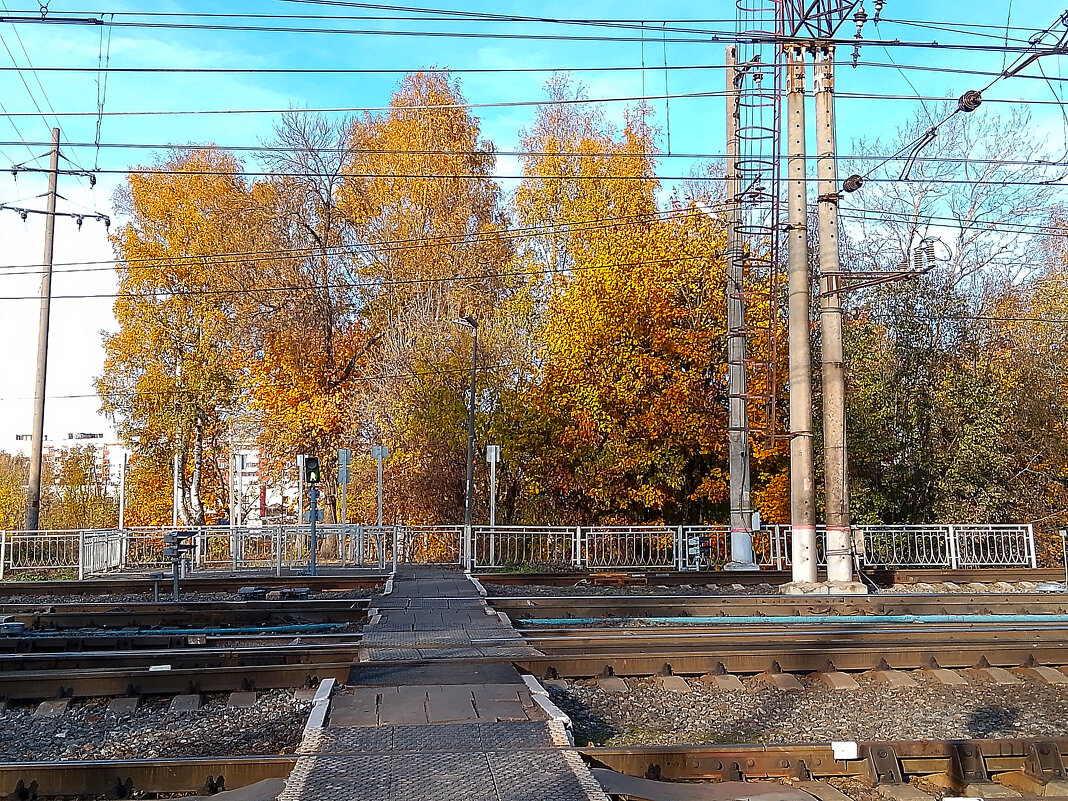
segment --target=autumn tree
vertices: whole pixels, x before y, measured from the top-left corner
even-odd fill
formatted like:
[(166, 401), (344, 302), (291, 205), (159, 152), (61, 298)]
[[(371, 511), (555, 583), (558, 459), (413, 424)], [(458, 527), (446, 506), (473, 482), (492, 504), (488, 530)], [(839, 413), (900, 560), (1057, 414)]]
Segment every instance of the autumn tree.
[[(655, 132), (643, 107), (629, 112), (620, 132), (607, 123), (601, 112), (556, 101), (544, 107), (523, 142), (525, 179), (516, 196), (517, 213), (523, 226), (543, 226), (547, 229), (526, 255), (555, 278), (548, 284), (544, 318), (538, 332), (541, 375), (526, 399), (529, 407), (517, 422), (510, 450), (524, 472), (527, 503), (540, 516), (551, 508), (561, 522), (604, 522), (708, 521), (723, 517), (727, 500), (724, 228), (689, 205), (662, 212), (656, 203)], [(556, 78), (549, 86), (552, 101), (569, 100), (574, 93), (566, 79)]]
[(1062, 261), (1053, 261), (1046, 273), (1006, 290), (990, 306), (986, 346), (992, 358), (1012, 367), (1012, 379), (1004, 389), (1011, 399), (1012, 420), (996, 449), (1006, 461), (1004, 482), (1011, 501), (1011, 519), (1033, 521), (1043, 543), (1047, 562), (1061, 559), (1061, 545), (1057, 530), (1068, 525), (1068, 329), (1063, 322), (1068, 318), (1068, 274)]
[(109, 492), (97, 462), (97, 451), (89, 445), (60, 450), (55, 457), (49, 471), (52, 477), (42, 503), (42, 527), (53, 530), (96, 529), (117, 526), (118, 512), (118, 502)]
[(365, 320), (374, 338), (373, 370), (363, 388), (369, 414), (350, 424), (361, 450), (378, 440), (391, 445), (390, 473), (403, 517), (452, 522), (463, 509), (466, 439), (466, 395), (471, 351), (470, 335), (452, 322), (465, 314), (479, 320), (479, 432), (483, 432), (518, 342), (510, 336), (509, 305), (521, 283), (507, 275), (512, 255), (500, 190), (492, 176), (495, 160), (492, 144), (482, 138), (478, 120), (470, 115), (457, 82), (444, 73), (417, 73), (406, 76), (386, 111), (356, 120), (350, 130), (347, 174), (339, 201), (358, 246), (353, 264), (362, 284)]
[(230, 249), (227, 217), (248, 190), (232, 157), (208, 148), (178, 153), (159, 165), (160, 169), (130, 173), (127, 186), (117, 191), (116, 206), (129, 220), (111, 237), (119, 263), (119, 293), (113, 309), (120, 329), (104, 337), (106, 357), (103, 373), (95, 380), (104, 411), (114, 420), (120, 437), (148, 465), (168, 465), (176, 453), (179, 461), (180, 519), (188, 524), (203, 524), (211, 497), (225, 505), (225, 476), (218, 468), (218, 455), (225, 453), (229, 419), (235, 414), (239, 397), (232, 343), (233, 307), (218, 291), (217, 277)]
[(1010, 434), (1014, 401), (1011, 389), (1019, 377), (1013, 364), (993, 355), (984, 323), (971, 320), (968, 297), (948, 286), (945, 274), (931, 274), (916, 282), (881, 289), (846, 329), (851, 368), (847, 412), (850, 423), (852, 502), (857, 521), (892, 523), (1002, 521), (1011, 517), (1010, 456), (1001, 445)]
[[(1016, 282), (1043, 271), (1043, 239), (1032, 234), (1027, 227), (1047, 222), (1057, 189), (1042, 182), (1048, 177), (1042, 143), (1026, 133), (1034, 128), (1027, 107), (1020, 105), (1003, 114), (985, 107), (974, 114), (957, 114), (938, 129), (937, 136), (910, 161), (893, 160), (875, 174), (892, 179), (865, 187), (855, 195), (847, 196), (857, 208), (843, 208), (843, 218), (849, 222), (861, 270), (930, 269), (937, 264), (946, 284), (978, 301), (987, 285)], [(856, 142), (857, 161), (849, 169), (865, 174), (881, 162), (878, 154), (912, 151), (912, 145), (924, 138), (934, 119), (944, 119), (953, 108), (943, 105), (918, 109), (888, 142), (878, 138)]]
[(358, 277), (352, 266), (352, 232), (336, 208), (348, 152), (346, 122), (332, 122), (319, 116), (295, 112), (284, 116), (276, 130), (275, 147), (262, 156), (273, 176), (254, 186), (239, 215), (243, 248), (258, 255), (253, 259), (233, 261), (225, 280), (235, 303), (236, 316), (233, 334), (244, 355), (240, 378), (248, 391), (250, 432), (260, 447), (261, 459), (275, 480), (292, 480), (295, 473), (294, 457), (298, 454), (319, 455), (323, 469), (323, 508), (330, 523), (335, 519), (336, 449), (349, 441), (347, 409), (355, 400), (355, 388), (361, 379), (369, 339), (361, 314), (362, 305)]
[(25, 510), (27, 498), (28, 466), (28, 459), (23, 456), (0, 452), (0, 530), (21, 530), (25, 522)]
[[(1032, 463), (1046, 478), (1046, 490), (1056, 486), (1051, 456), (1038, 432), (1047, 426), (1056, 431), (1057, 407), (1046, 402), (1038, 375), (1050, 361), (1041, 344), (1050, 334), (990, 323), (985, 317), (1013, 316), (1041, 299), (1046, 260), (1054, 253), (1032, 227), (1048, 222), (1054, 189), (1044, 184), (1041, 144), (1023, 133), (1031, 128), (1028, 112), (1020, 107), (1003, 115), (985, 108), (974, 114), (956, 114), (912, 160), (890, 162), (877, 174), (895, 179), (868, 186), (850, 198), (861, 208), (843, 210), (855, 249), (843, 262), (847, 269), (914, 272), (913, 279), (848, 295), (851, 320), (846, 333), (850, 372), (848, 411), (854, 517), (872, 522), (981, 521), (1029, 520), (1034, 513), (1015, 501), (1024, 495), (1034, 498), (1033, 483), (1026, 491), (1020, 482)], [(864, 174), (880, 160), (874, 155), (910, 148), (949, 108), (920, 109), (888, 142), (860, 142), (856, 150), (864, 157), (853, 169)], [(1037, 336), (1033, 354), (1026, 339)]]

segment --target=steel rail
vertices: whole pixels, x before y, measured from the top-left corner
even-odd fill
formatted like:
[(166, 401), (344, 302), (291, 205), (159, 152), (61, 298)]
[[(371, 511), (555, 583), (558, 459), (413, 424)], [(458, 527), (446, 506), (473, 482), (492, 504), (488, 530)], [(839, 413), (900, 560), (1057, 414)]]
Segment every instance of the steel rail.
[(267, 645), (263, 646), (173, 648), (133, 650), (0, 654), (0, 694), (8, 677), (26, 671), (66, 673), (73, 671), (99, 670), (142, 669), (158, 665), (169, 665), (171, 669), (251, 668), (262, 665), (311, 665), (357, 658), (358, 643), (346, 642), (334, 644)]
[[(239, 575), (213, 576), (192, 576), (181, 580), (181, 592), (188, 593), (235, 592), (245, 586), (262, 586), (272, 589), (283, 589), (296, 586), (307, 587), (313, 592), (327, 592), (357, 589), (374, 589), (382, 586), (389, 577), (388, 573), (356, 575), (349, 574), (308, 576), (304, 575), (285, 575), (281, 577), (265, 574), (248, 573)], [(0, 581), (0, 597), (66, 595), (111, 595), (152, 594), (155, 582), (143, 574), (117, 577), (93, 578), (81, 581), (71, 580), (41, 581)], [(158, 582), (165, 593), (169, 587), (168, 578)]]
[(971, 594), (946, 593), (929, 595), (911, 594), (855, 596), (760, 596), (678, 596), (674, 595), (489, 597), (487, 601), (496, 609), (516, 619), (612, 617), (623, 619), (668, 617), (858, 615), (1009, 614), (1068, 614), (1068, 595), (1044, 593), (1014, 594)]
[[(896, 755), (905, 778), (952, 773), (954, 760), (963, 752), (978, 754), (989, 774), (1024, 770), (1029, 752), (1039, 742), (1034, 740), (983, 739), (947, 741), (898, 741), (858, 743), (857, 759), (835, 759), (830, 744), (667, 746), (616, 748), (590, 747), (577, 749), (588, 761), (630, 776), (654, 777), (666, 780), (725, 780), (734, 778), (771, 779), (826, 778), (848, 776), (872, 777), (870, 754), (879, 751)], [(1068, 755), (1068, 739), (1047, 741), (1063, 755)], [(961, 790), (961, 776), (956, 776), (956, 787)]]
[(693, 675), (722, 672), (748, 674), (783, 671), (805, 673), (821, 672), (831, 668), (844, 671), (863, 671), (884, 668), (907, 670), (933, 667), (970, 668), (984, 663), (997, 667), (1013, 668), (1035, 664), (1055, 666), (1067, 663), (1068, 630), (1049, 631), (1003, 631), (983, 637), (964, 630), (950, 634), (903, 630), (875, 637), (847, 631), (800, 632), (739, 635), (684, 642), (641, 636), (602, 640), (576, 638), (556, 643), (534, 639), (527, 641), (545, 655), (511, 660), (520, 668), (540, 678), (618, 676), (646, 676), (669, 673)]
[(337, 661), (337, 654), (323, 654), (323, 659), (311, 659), (307, 663), (291, 664), (230, 665), (154, 670), (148, 667), (94, 669), (42, 671), (23, 671), (0, 675), (0, 695), (13, 700), (39, 700), (61, 697), (71, 698), (223, 692), (317, 686), (322, 679), (333, 678), (343, 682), (348, 676), (354, 660)]
[(136, 792), (159, 794), (200, 792), (211, 794), (227, 789), (237, 789), (266, 779), (287, 777), (296, 761), (296, 756), (213, 757), (149, 760), (116, 760), (6, 763), (0, 764), (0, 795), (17, 799), (56, 796), (102, 796), (114, 798), (130, 798)]
[(234, 627), (292, 623), (358, 623), (367, 617), (368, 599), (354, 599), (324, 601), (316, 599), (305, 601), (297, 600), (270, 602), (264, 601), (206, 602), (171, 604), (102, 603), (94, 604), (61, 604), (50, 601), (45, 603), (0, 604), (0, 616), (9, 618), (9, 622), (21, 622), (29, 629), (125, 629), (131, 627), (178, 627), (189, 628)]
[[(768, 584), (774, 586), (786, 583), (792, 578), (789, 571), (766, 570), (752, 571), (668, 571), (658, 568), (637, 569), (631, 568), (606, 568), (593, 571), (548, 573), (477, 573), (476, 577), (484, 584), (569, 586), (583, 580), (589, 581), (599, 573), (623, 574), (645, 579), (651, 584), (671, 586), (686, 585), (724, 585), (739, 584), (745, 586)], [(878, 585), (952, 582), (962, 584), (970, 582), (989, 583), (999, 581), (1015, 582), (1022, 581), (1063, 581), (1065, 576), (1064, 568), (1047, 568), (1004, 567), (1000, 568), (948, 569), (864, 569), (864, 575)], [(821, 581), (825, 579), (825, 571), (821, 569), (818, 575)]]

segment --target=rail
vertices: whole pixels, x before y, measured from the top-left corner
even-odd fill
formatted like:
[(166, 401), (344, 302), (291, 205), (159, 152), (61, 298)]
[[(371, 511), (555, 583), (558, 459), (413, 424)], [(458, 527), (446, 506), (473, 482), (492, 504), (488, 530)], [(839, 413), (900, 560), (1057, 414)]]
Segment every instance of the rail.
[[(725, 526), (490, 526), (428, 525), (369, 526), (348, 524), (318, 525), (317, 564), (382, 568), (400, 563), (458, 564), (472, 570), (504, 570), (534, 567), (546, 569), (648, 569), (687, 570), (718, 569), (731, 561), (730, 532)], [(184, 565), (187, 573), (203, 570), (273, 569), (280, 576), (283, 569), (300, 569), (307, 563), (311, 541), (310, 526), (275, 525), (258, 527), (167, 527), (54, 531), (0, 531), (0, 580), (9, 572), (30, 572), (81, 578), (126, 570), (157, 570), (170, 564), (163, 557), (163, 536), (170, 531), (193, 532), (194, 551)], [(1033, 528), (1024, 524), (932, 524), (924, 525), (863, 525), (853, 527), (854, 546), (860, 565), (872, 568), (954, 569), (1014, 567), (1036, 568), (1037, 560)], [(791, 527), (772, 524), (752, 534), (754, 559), (759, 568), (783, 570), (791, 568)], [(823, 528), (817, 530), (817, 562), (825, 564)]]

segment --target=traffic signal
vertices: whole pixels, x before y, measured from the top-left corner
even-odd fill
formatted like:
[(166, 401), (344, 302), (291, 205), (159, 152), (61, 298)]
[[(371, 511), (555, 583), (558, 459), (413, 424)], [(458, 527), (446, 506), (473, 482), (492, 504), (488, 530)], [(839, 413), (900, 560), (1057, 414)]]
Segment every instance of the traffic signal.
[(306, 483), (311, 484), (315, 484), (319, 483), (321, 474), (320, 469), (320, 462), (318, 457), (306, 456), (304, 460), (304, 478)]
[(187, 531), (173, 531), (171, 532), (165, 532), (163, 537), (164, 543), (163, 556), (165, 559), (180, 560), (184, 553), (192, 552), (195, 548), (193, 542), (186, 542), (194, 536), (195, 532)]

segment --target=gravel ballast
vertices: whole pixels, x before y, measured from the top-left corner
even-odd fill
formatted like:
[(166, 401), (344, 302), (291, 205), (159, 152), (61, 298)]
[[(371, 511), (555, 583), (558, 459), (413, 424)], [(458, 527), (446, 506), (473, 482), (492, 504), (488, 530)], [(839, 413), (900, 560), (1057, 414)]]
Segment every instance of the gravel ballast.
[(259, 693), (255, 706), (242, 709), (227, 708), (227, 694), (205, 695), (201, 708), (193, 712), (177, 714), (168, 712), (171, 697), (145, 698), (131, 717), (117, 718), (106, 714), (108, 698), (97, 698), (71, 702), (64, 715), (52, 718), (34, 716), (36, 705), (16, 705), (0, 713), (0, 759), (9, 762), (111, 759), (146, 759), (209, 756), (244, 756), (292, 753), (299, 744), (312, 702), (296, 699), (290, 690), (272, 690)]
[(617, 694), (608, 693), (591, 680), (550, 684), (552, 699), (574, 719), (577, 742), (613, 746), (699, 744), (832, 742), (836, 741), (1001, 738), (1058, 738), (1068, 736), (1068, 721), (1062, 712), (1068, 705), (1068, 685), (1052, 686), (1025, 678), (1018, 685), (998, 685), (968, 676), (968, 686), (945, 686), (917, 670), (909, 674), (918, 685), (908, 688), (893, 688), (875, 682), (871, 674), (854, 674), (860, 689), (830, 691), (812, 677), (801, 677), (802, 691), (778, 691), (757, 677), (742, 677), (743, 691), (723, 691), (694, 677), (686, 677), (690, 692), (678, 693), (661, 688), (655, 678), (628, 678), (629, 692)]

